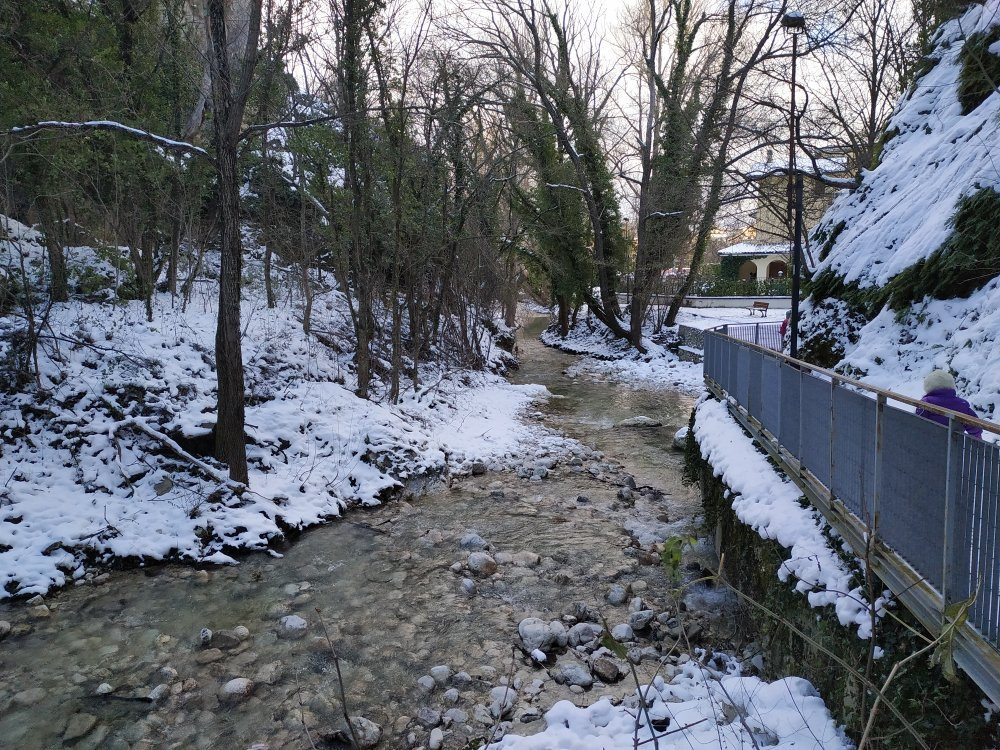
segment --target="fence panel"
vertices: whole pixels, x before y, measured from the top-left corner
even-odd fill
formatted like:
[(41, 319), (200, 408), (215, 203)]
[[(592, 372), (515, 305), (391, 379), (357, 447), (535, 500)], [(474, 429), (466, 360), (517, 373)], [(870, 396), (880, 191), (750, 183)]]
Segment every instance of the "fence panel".
[(762, 357), (761, 380), (761, 414), (759, 418), (762, 424), (772, 435), (776, 436), (780, 435), (782, 407), (781, 372), (781, 365), (779, 361), (771, 357)]
[(826, 486), (831, 485), (830, 474), (831, 395), (831, 385), (829, 381), (803, 373), (801, 377), (800, 415), (801, 419), (800, 452), (799, 456), (802, 463), (816, 478)]
[(748, 406), (750, 399), (750, 373), (752, 357), (756, 352), (746, 347), (740, 346), (736, 348), (736, 358), (735, 390), (731, 392), (744, 407)]
[(1000, 485), (1000, 448), (996, 445), (972, 438), (965, 438), (966, 447), (963, 457), (963, 477), (965, 481), (962, 490), (967, 493), (966, 507), (968, 518), (965, 527), (971, 542), (969, 589), (974, 590), (978, 582), (980, 588), (978, 597), (970, 612), (970, 621), (992, 642), (1000, 641), (1000, 556), (996, 551)]
[(749, 386), (748, 399), (746, 403), (746, 407), (749, 414), (759, 421), (761, 417), (762, 410), (761, 408), (762, 362), (764, 357), (759, 351), (753, 350), (749, 365)]
[(834, 420), (832, 428), (832, 451), (833, 457), (832, 492), (850, 511), (870, 525), (873, 513), (875, 458), (876, 401), (870, 398), (839, 386), (833, 392)]
[(800, 457), (800, 380), (802, 372), (786, 363), (782, 362), (780, 366), (780, 388), (782, 404), (780, 430), (778, 435), (779, 441), (786, 450), (796, 457)]
[(887, 408), (884, 412), (882, 473), (877, 479), (879, 488), (878, 534), (936, 588), (941, 592), (943, 583), (943, 540), (945, 516), (948, 429), (943, 425), (894, 408)]

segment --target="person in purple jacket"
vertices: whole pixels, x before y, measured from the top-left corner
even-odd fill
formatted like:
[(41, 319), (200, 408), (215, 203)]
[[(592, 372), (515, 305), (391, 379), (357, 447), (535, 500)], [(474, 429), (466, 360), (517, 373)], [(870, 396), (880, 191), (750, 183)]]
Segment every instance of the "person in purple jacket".
[[(975, 417), (977, 416), (967, 401), (957, 395), (955, 380), (949, 372), (942, 370), (936, 370), (929, 373), (924, 379), (925, 394), (920, 401)], [(944, 415), (918, 407), (915, 411), (917, 415), (944, 425), (948, 425), (948, 418)], [(972, 425), (964, 425), (965, 432), (977, 438), (982, 438), (982, 429)]]

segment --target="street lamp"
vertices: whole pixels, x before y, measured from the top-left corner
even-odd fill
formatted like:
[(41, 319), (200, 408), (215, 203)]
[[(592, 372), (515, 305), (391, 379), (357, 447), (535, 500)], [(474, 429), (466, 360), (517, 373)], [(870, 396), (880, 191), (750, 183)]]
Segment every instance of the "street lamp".
[(793, 226), (793, 247), (792, 304), (790, 326), (790, 353), (792, 358), (797, 358), (798, 350), (799, 298), (800, 294), (803, 186), (802, 177), (796, 165), (795, 143), (797, 126), (796, 119), (796, 67), (798, 51), (798, 35), (805, 31), (805, 17), (799, 11), (790, 11), (782, 17), (781, 24), (792, 36), (790, 123), (789, 150), (788, 199), (789, 217)]

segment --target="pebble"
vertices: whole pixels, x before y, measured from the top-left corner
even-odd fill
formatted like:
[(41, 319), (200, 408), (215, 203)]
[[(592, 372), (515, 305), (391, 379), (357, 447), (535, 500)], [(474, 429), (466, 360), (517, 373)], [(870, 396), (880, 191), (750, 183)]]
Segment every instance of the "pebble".
[(610, 588), (606, 597), (607, 602), (615, 606), (619, 606), (625, 603), (628, 595), (627, 589), (622, 584), (613, 584)]
[(51, 613), (49, 608), (46, 604), (42, 604), (37, 606), (33, 607), (29, 610), (34, 617), (39, 618), (48, 618)]
[(97, 717), (86, 713), (75, 713), (70, 718), (62, 738), (64, 743), (71, 743), (90, 733), (97, 723)]
[(45, 698), (47, 694), (44, 688), (38, 687), (34, 687), (15, 693), (13, 697), (13, 701), (20, 706), (29, 706), (39, 702)]
[(356, 735), (361, 748), (371, 748), (376, 746), (382, 738), (382, 728), (376, 723), (362, 716), (350, 716), (350, 722)]
[(35, 595), (26, 601), (26, 605), (30, 607), (38, 606), (43, 604), (45, 599), (40, 595)]
[(95, 689), (95, 694), (100, 695), (105, 695), (111, 693), (113, 690), (112, 686), (109, 683), (103, 682)]
[(553, 633), (549, 625), (539, 618), (532, 617), (521, 620), (518, 626), (518, 633), (522, 644), (527, 651), (531, 652), (536, 650), (545, 651), (549, 649), (556, 643), (557, 635)]
[(461, 671), (452, 676), (452, 683), (457, 686), (465, 686), (471, 684), (472, 678), (469, 672)]
[(442, 717), (441, 712), (435, 709), (426, 706), (420, 708), (416, 713), (416, 720), (426, 729), (431, 729), (438, 726), (441, 722)]
[(293, 639), (302, 638), (306, 633), (309, 624), (301, 617), (297, 615), (288, 615), (281, 618), (279, 622), (279, 635), (286, 638)]
[(466, 723), (469, 717), (467, 712), (459, 708), (453, 708), (446, 710), (443, 716), (453, 723)]
[(224, 655), (220, 648), (209, 648), (197, 654), (195, 659), (198, 664), (205, 665), (222, 659)]
[(442, 728), (436, 727), (431, 731), (428, 743), (429, 750), (439, 750), (442, 748), (444, 740), (444, 734)]
[(446, 665), (438, 665), (430, 669), (430, 674), (436, 684), (440, 687), (444, 687), (447, 683), (452, 674), (452, 670)]
[(213, 631), (207, 627), (201, 629), (199, 633), (199, 642), (202, 646), (206, 646), (210, 644), (212, 640), (213, 636)]
[(463, 536), (460, 542), (460, 548), (473, 551), (480, 551), (485, 549), (488, 545), (486, 541), (479, 535), (475, 533), (468, 533)]
[(256, 677), (257, 681), (264, 684), (273, 685), (281, 679), (284, 673), (284, 663), (280, 661), (274, 661), (264, 665), (258, 669)]
[(483, 552), (472, 552), (469, 556), (467, 562), (469, 569), (476, 575), (483, 577), (493, 575), (497, 570), (497, 564), (494, 558)]
[(629, 617), (629, 626), (635, 631), (641, 631), (648, 628), (655, 615), (655, 612), (647, 609), (632, 613)]
[(628, 624), (623, 623), (615, 626), (612, 630), (611, 635), (613, 639), (619, 642), (626, 642), (634, 640), (634, 632), (632, 627)]
[(501, 718), (510, 712), (514, 705), (516, 700), (516, 691), (512, 688), (504, 686), (499, 686), (491, 689), (490, 694), (490, 715), (494, 718)]
[(170, 693), (170, 686), (164, 682), (151, 689), (147, 697), (151, 702), (155, 703), (161, 700)]
[(237, 638), (241, 641), (245, 640), (250, 637), (250, 632), (248, 628), (241, 625), (234, 628), (232, 632)]
[(476, 594), (477, 590), (477, 586), (474, 580), (470, 578), (463, 578), (461, 583), (463, 592), (468, 596), (472, 596)]
[(418, 678), (416, 682), (421, 691), (429, 694), (435, 689), (436, 683), (434, 679), (429, 675), (425, 675)]
[(592, 665), (592, 670), (595, 676), (603, 682), (608, 684), (613, 683), (620, 679), (623, 674), (616, 662), (609, 658), (603, 657), (595, 660)]
[(574, 660), (575, 661), (567, 661), (561, 664), (553, 676), (556, 681), (585, 688), (590, 688), (593, 684), (593, 677), (589, 670), (582, 664)]
[(222, 687), (220, 691), (220, 698), (224, 700), (233, 701), (240, 701), (249, 697), (253, 691), (254, 687), (253, 681), (247, 678), (239, 677), (228, 681)]
[(446, 703), (454, 704), (458, 702), (459, 698), (459, 691), (455, 688), (450, 688), (443, 693), (443, 698)]

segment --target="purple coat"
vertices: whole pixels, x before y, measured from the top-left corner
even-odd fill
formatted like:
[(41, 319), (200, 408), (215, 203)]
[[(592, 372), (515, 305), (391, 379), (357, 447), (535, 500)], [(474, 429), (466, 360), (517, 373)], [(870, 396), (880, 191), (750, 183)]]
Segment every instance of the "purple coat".
[[(944, 388), (931, 391), (920, 400), (926, 403), (945, 408), (975, 417), (977, 416), (967, 401), (957, 396), (955, 389)], [(944, 415), (917, 407), (916, 414), (920, 416), (947, 426), (948, 418)], [(972, 425), (964, 425), (965, 432), (975, 437), (982, 438), (982, 429)]]

